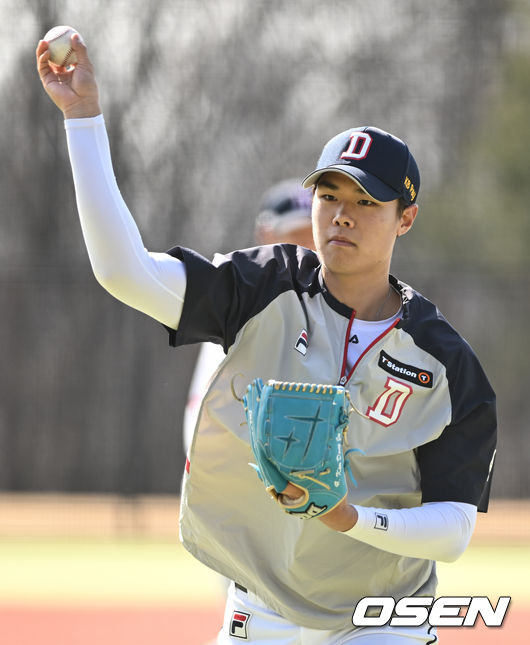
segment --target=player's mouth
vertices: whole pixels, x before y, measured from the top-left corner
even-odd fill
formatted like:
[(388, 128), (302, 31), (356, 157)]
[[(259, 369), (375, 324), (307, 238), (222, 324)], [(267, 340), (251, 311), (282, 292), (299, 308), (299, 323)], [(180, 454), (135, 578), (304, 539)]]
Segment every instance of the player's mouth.
[(328, 243), (331, 245), (336, 246), (351, 247), (356, 246), (353, 241), (344, 236), (339, 235), (335, 235), (330, 237)]

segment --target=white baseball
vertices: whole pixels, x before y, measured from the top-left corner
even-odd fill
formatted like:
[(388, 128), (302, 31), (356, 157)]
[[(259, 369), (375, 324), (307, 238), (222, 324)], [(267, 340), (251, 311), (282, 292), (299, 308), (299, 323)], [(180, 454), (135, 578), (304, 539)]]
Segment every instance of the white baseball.
[(67, 67), (77, 62), (77, 57), (71, 46), (71, 37), (76, 31), (72, 27), (62, 25), (54, 27), (45, 34), (43, 40), (47, 42), (50, 55), (50, 61), (56, 65), (63, 67)]

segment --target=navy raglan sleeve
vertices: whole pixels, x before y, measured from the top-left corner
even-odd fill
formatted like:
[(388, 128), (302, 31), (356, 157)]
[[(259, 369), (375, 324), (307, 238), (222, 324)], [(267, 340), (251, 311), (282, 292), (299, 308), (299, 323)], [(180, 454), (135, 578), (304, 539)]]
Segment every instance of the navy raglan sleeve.
[(497, 435), (495, 395), (477, 359), (470, 348), (461, 340), (460, 347), (454, 349), (447, 361), (446, 366), (452, 409), (452, 420), (438, 438), (418, 448), (417, 455), (421, 476), (422, 502), (449, 501), (463, 502), (476, 505), (479, 511), (487, 512)]
[(223, 345), (225, 353), (233, 343), (238, 332), (248, 321), (282, 293), (290, 289), (298, 290), (299, 263), (304, 261), (304, 253), (312, 253), (292, 245), (270, 245), (237, 251), (226, 256), (224, 261), (214, 264), (195, 252), (181, 247), (172, 248), (168, 253), (184, 262), (186, 267), (186, 289), (182, 314), (177, 330), (168, 329), (171, 346), (177, 346), (205, 341)]

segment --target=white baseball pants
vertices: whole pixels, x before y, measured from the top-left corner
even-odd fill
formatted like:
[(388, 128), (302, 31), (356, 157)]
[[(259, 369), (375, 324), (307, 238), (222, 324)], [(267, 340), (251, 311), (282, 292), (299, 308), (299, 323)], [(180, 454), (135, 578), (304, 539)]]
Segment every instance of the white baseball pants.
[(236, 588), (233, 583), (229, 586), (223, 626), (217, 638), (217, 645), (228, 645), (248, 643), (255, 645), (430, 645), (437, 643), (436, 629), (427, 625), (416, 627), (382, 627), (347, 629), (335, 631), (312, 629), (298, 626), (281, 617), (266, 606), (253, 594)]

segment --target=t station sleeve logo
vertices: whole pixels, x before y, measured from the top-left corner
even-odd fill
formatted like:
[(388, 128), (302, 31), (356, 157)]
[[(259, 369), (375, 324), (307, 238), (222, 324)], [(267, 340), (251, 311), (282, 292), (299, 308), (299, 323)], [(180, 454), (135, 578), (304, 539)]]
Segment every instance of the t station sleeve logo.
[(402, 363), (381, 350), (379, 357), (378, 366), (388, 373), (407, 381), (423, 387), (429, 388), (433, 388), (433, 374), (431, 371)]

